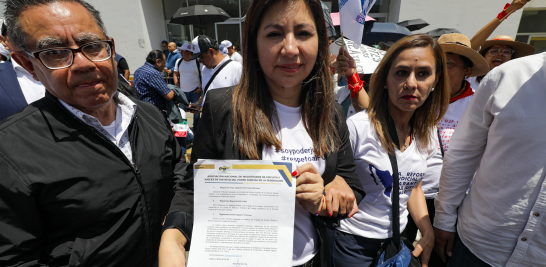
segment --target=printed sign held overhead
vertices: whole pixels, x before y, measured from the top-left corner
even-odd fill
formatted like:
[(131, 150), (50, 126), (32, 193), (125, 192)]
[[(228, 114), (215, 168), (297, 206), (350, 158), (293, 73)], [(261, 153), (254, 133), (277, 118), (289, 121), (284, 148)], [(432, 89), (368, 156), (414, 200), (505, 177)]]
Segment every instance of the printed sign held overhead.
[(386, 52), (369, 46), (362, 45), (356, 49), (352, 40), (339, 38), (329, 46), (330, 53), (335, 55), (339, 54), (339, 51), (342, 45), (343, 40), (345, 40), (345, 47), (349, 53), (351, 57), (355, 60), (358, 73), (363, 74), (369, 74), (374, 73), (376, 69)]

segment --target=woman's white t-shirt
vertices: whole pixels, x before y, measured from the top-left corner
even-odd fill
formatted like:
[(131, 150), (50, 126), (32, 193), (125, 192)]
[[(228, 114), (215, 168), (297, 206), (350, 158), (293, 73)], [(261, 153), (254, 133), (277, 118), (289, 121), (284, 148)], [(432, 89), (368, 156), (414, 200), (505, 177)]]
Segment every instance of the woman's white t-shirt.
[[(384, 239), (392, 236), (392, 208), (391, 196), (393, 183), (392, 168), (387, 152), (381, 145), (366, 110), (364, 110), (349, 118), (347, 122), (357, 172), (366, 195), (360, 203), (358, 213), (351, 218), (342, 220), (338, 230), (348, 233), (374, 239)], [(399, 172), (400, 232), (406, 228), (408, 214), (407, 203), (413, 188), (417, 186), (426, 173), (428, 159), (435, 155), (436, 149), (431, 149), (421, 152), (418, 148), (414, 139), (410, 145), (403, 153), (396, 149), (396, 155)]]
[[(438, 124), (442, 146), (445, 154), (449, 148), (449, 142), (456, 128), (466, 109), (473, 97), (473, 95), (469, 95), (450, 104), (446, 113)], [(423, 177), (422, 189), (427, 199), (433, 199), (438, 195), (439, 189), (439, 184), (443, 163), (443, 159), (440, 146), (438, 141), (436, 141), (438, 153), (429, 160), (427, 172), (424, 178)]]
[[(321, 175), (324, 173), (326, 163), (324, 159), (317, 157), (314, 153), (312, 140), (304, 126), (301, 115), (300, 107), (287, 107), (275, 101), (275, 106), (278, 114), (280, 130), (276, 130), (276, 135), (282, 144), (282, 150), (276, 150), (274, 147), (264, 148), (262, 154), (262, 160), (275, 160), (292, 162), (292, 171), (306, 163), (312, 163)], [(296, 200), (293, 247), (293, 256), (292, 265), (295, 266), (301, 265), (309, 261), (318, 253), (319, 247), (319, 238), (311, 220), (311, 214), (307, 212)]]

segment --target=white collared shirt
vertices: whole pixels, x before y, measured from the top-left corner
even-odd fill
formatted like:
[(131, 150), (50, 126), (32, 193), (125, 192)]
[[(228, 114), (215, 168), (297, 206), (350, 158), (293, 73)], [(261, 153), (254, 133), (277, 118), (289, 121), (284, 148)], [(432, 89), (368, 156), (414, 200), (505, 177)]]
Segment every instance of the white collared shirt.
[[(546, 52), (509, 61), (491, 71), (481, 82), (450, 140), (449, 149), (445, 155), (440, 184), (439, 193), (435, 201), (436, 212), (434, 226), (445, 231), (455, 232), (456, 227), (462, 241), (474, 255), (492, 266), (546, 266), (546, 208), (546, 184), (545, 180), (546, 152), (546, 104)], [(472, 181), (471, 188), (467, 196), (466, 192)]]
[(242, 66), (243, 62), (243, 59), (241, 55), (237, 52), (235, 52), (229, 57), (234, 61), (240, 63)]
[(116, 104), (116, 119), (109, 125), (103, 126), (97, 118), (87, 114), (59, 99), (59, 102), (64, 106), (74, 115), (85, 123), (93, 127), (116, 145), (133, 164), (132, 150), (130, 145), (130, 141), (128, 133), (128, 128), (136, 112), (137, 105), (127, 97), (117, 91), (113, 98)]
[(32, 75), (21, 66), (13, 59), (11, 62), (16, 73), (18, 82), (27, 103), (30, 104), (44, 97), (45, 95), (45, 88), (42, 83), (33, 79)]

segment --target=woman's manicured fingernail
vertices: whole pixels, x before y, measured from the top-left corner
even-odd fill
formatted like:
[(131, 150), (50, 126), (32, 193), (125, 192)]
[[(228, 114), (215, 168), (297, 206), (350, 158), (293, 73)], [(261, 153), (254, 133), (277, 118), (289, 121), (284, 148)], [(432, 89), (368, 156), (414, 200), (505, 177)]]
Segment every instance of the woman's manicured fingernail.
[(332, 217), (332, 213), (329, 212), (328, 215), (329, 213), (329, 217)]
[(296, 176), (298, 173), (296, 169), (292, 174), (292, 176)]
[(352, 218), (353, 216), (354, 215), (350, 215), (349, 218)]

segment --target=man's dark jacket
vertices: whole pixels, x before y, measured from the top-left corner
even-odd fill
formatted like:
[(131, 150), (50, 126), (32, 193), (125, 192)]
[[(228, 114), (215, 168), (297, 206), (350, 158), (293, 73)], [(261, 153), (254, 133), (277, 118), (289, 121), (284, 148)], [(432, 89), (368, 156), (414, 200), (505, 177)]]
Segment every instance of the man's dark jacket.
[(46, 93), (45, 98), (33, 103), (15, 115), (0, 123), (0, 266), (152, 266), (156, 262), (163, 221), (169, 211), (166, 226), (179, 228), (190, 240), (192, 227), (193, 199), (193, 180), (184, 179), (186, 164), (169, 126), (158, 109), (153, 105), (132, 99), (138, 106), (134, 118), (129, 127), (130, 142), (135, 164), (131, 163), (117, 146), (97, 131), (74, 116), (51, 93)]
[[(249, 159), (245, 156), (241, 155), (239, 150), (234, 141), (234, 136), (232, 133), (232, 106), (231, 101), (234, 87), (228, 88), (217, 89), (209, 91), (203, 109), (203, 113), (196, 131), (193, 146), (192, 158), (187, 173), (188, 178), (193, 176), (193, 166), (198, 159)], [(338, 151), (326, 155), (325, 158), (326, 163), (325, 170), (322, 176), (325, 185), (333, 181), (337, 174), (341, 176), (351, 188), (356, 198), (357, 203), (360, 203), (365, 194), (357, 174), (352, 150), (349, 138), (349, 132), (346, 123), (346, 118), (341, 106), (336, 103), (335, 117), (335, 121), (341, 141), (341, 145)], [(320, 249), (320, 266), (326, 267), (331, 265), (331, 253), (333, 242), (331, 235), (332, 231), (326, 231), (332, 229), (339, 225), (340, 217), (336, 218), (330, 218), (311, 216), (312, 218), (318, 233), (321, 240)], [(259, 147), (258, 153), (261, 159), (263, 147)]]

